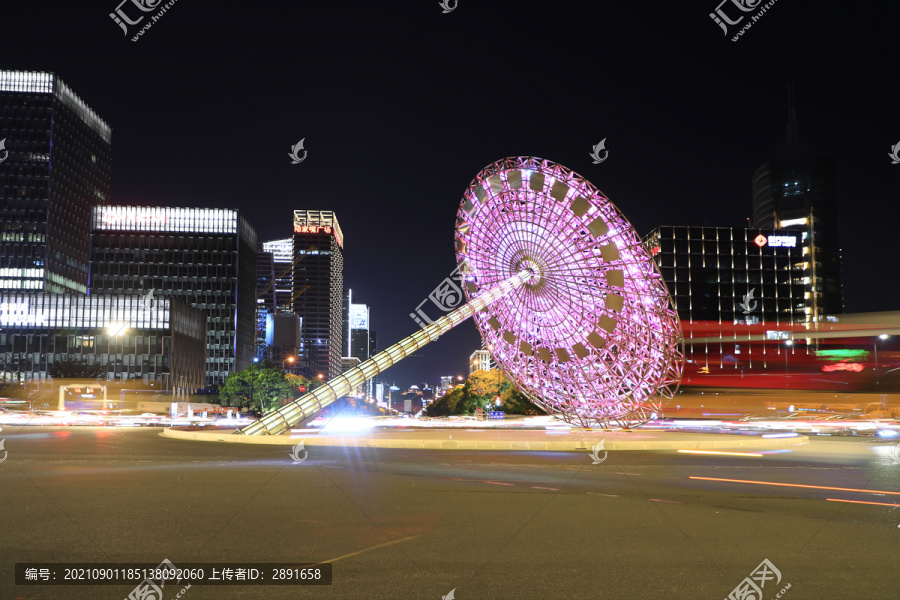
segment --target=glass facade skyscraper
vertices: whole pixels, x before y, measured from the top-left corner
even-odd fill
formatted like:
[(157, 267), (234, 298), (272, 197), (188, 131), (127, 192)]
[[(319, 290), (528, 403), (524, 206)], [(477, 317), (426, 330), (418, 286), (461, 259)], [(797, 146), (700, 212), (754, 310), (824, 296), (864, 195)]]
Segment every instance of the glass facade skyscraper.
[(0, 150), (0, 235), (0, 290), (30, 290), (57, 293), (87, 293), (89, 272), (89, 233), (92, 206), (109, 201), (111, 184), (111, 128), (52, 72), (0, 71), (0, 140), (4, 140), (5, 150)]
[(256, 313), (256, 341), (255, 356), (260, 359), (265, 359), (266, 341), (266, 325), (268, 316), (276, 314), (275, 264), (272, 252), (266, 252), (259, 250), (257, 254), (257, 282)]
[(771, 159), (756, 170), (752, 182), (753, 204), (753, 226), (765, 229), (782, 229), (807, 233), (809, 252), (809, 281), (805, 289), (809, 294), (807, 314), (811, 322), (820, 322), (825, 315), (843, 314), (841, 255), (839, 239), (836, 171), (832, 161), (816, 153), (809, 144), (800, 141), (793, 108), (793, 98), (791, 93), (787, 141), (775, 148)]
[(336, 216), (332, 211), (314, 210), (294, 210), (293, 254), (294, 258), (292, 277), (294, 313), (302, 318), (302, 333), (304, 365), (306, 375), (312, 378), (321, 374), (328, 379), (336, 377), (342, 373), (342, 356), (344, 331), (343, 314), (343, 236)]
[(249, 365), (254, 355), (256, 338), (257, 256), (256, 232), (237, 210), (223, 209), (115, 206), (103, 206), (94, 209), (91, 233), (91, 265), (90, 294), (145, 294), (152, 289), (156, 295), (177, 297), (207, 314), (207, 337), (206, 381), (208, 385), (222, 384), (228, 374)]
[(293, 311), (293, 306), (291, 300), (293, 294), (291, 266), (293, 261), (293, 241), (291, 238), (275, 240), (262, 243), (262, 252), (271, 253), (274, 261), (276, 302), (276, 312), (287, 311)]

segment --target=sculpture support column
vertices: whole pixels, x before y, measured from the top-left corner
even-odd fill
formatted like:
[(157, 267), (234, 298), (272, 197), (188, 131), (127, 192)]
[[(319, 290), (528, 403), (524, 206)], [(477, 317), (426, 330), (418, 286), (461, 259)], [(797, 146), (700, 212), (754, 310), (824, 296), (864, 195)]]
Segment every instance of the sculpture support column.
[(249, 435), (277, 435), (285, 432), (294, 424), (310, 416), (348, 393), (357, 386), (380, 373), (434, 340), (526, 282), (531, 276), (530, 271), (524, 270), (471, 301), (390, 347), (303, 396), (234, 433)]

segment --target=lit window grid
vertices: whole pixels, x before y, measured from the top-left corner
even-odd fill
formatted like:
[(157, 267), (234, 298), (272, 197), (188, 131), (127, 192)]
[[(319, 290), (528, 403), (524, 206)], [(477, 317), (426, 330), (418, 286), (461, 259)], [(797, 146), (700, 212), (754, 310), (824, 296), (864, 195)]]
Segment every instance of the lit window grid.
[(287, 238), (289, 239), (275, 240), (267, 242), (263, 242), (262, 246), (264, 252), (272, 253), (275, 264), (290, 264), (293, 260), (293, 238)]
[(238, 211), (229, 209), (117, 206), (102, 205), (94, 207), (92, 217), (92, 226), (94, 230), (105, 231), (137, 231), (160, 232), (214, 233), (234, 234), (238, 233)]
[[(731, 281), (720, 281), (720, 284), (731, 286), (735, 293), (719, 293), (718, 323), (772, 323), (773, 328), (785, 324), (801, 324), (809, 322), (811, 310), (808, 305), (808, 293), (802, 285), (808, 283), (808, 278), (798, 278), (798, 274), (806, 273), (810, 265), (796, 261), (808, 252), (808, 245), (801, 245), (806, 239), (806, 231), (801, 238), (801, 244), (794, 248), (780, 247), (770, 249), (775, 255), (767, 255), (768, 250), (755, 244), (752, 240), (760, 233), (767, 236), (785, 234), (797, 235), (800, 231), (789, 231), (680, 226), (657, 227), (646, 239), (645, 244), (648, 248), (660, 247), (663, 241), (671, 243), (672, 251), (662, 251), (654, 256), (658, 264), (671, 256), (674, 280), (679, 257), (689, 266), (699, 258), (701, 266), (705, 266), (718, 257), (731, 259), (731, 265), (726, 270), (731, 273)], [(786, 350), (782, 342), (757, 342), (753, 344), (738, 345), (746, 351), (741, 364), (746, 368), (767, 367), (767, 355), (774, 355), (780, 360)], [(688, 356), (696, 362), (706, 362), (709, 355), (723, 356), (730, 353), (733, 342), (724, 337), (721, 343), (689, 345)], [(732, 298), (736, 304), (739, 297), (751, 288), (755, 288), (755, 300), (759, 303), (753, 314), (745, 315), (737, 312), (734, 306), (725, 305), (725, 298)], [(704, 322), (697, 315), (689, 294), (674, 296), (682, 318), (692, 322)], [(751, 259), (777, 255), (788, 260), (789, 269), (766, 268), (751, 269)], [(776, 283), (736, 281), (742, 273), (747, 280), (753, 271), (759, 271), (761, 281), (764, 271), (783, 274), (787, 270), (787, 283)], [(689, 244), (687, 252), (678, 252), (674, 241), (718, 243), (715, 250), (709, 252), (705, 243), (698, 252)], [(777, 287), (789, 285), (790, 293), (781, 297)], [(773, 303), (789, 303), (788, 308), (772, 309)], [(750, 251), (735, 254), (734, 248), (740, 245)], [(767, 296), (763, 292), (772, 287), (775, 293)], [(734, 319), (725, 319), (723, 313), (734, 314)], [(720, 369), (725, 369), (724, 361), (717, 360)], [(679, 288), (686, 282), (679, 280)], [(734, 362), (734, 369), (741, 368)], [(736, 256), (745, 260), (734, 260)], [(788, 349), (794, 353), (796, 347)], [(707, 330), (702, 335), (710, 335)]]
[(168, 330), (127, 328), (118, 334), (111, 334), (108, 328), (77, 328), (78, 335), (71, 334), (77, 329), (68, 327), (54, 328), (39, 326), (27, 326), (0, 329), (0, 380), (46, 381), (54, 364), (67, 359), (83, 361), (90, 366), (103, 367), (103, 376), (110, 380), (141, 380), (146, 383), (161, 382), (164, 389), (180, 388), (193, 389), (204, 385), (204, 353), (205, 316), (202, 311), (179, 304), (171, 306), (172, 329)]
[[(695, 321), (693, 300), (689, 292), (693, 267), (714, 268), (718, 271), (717, 284), (731, 288), (726, 294), (719, 289), (717, 311), (720, 322), (726, 314), (734, 314), (734, 323), (742, 321), (746, 318), (735, 310), (742, 296), (755, 287), (754, 298), (758, 303), (755, 316), (770, 316), (774, 322), (804, 322), (808, 320), (804, 312), (806, 302), (801, 291), (792, 284), (807, 283), (796, 275), (805, 274), (809, 264), (795, 262), (799, 257), (807, 252), (808, 246), (768, 248), (753, 244), (753, 238), (760, 233), (767, 236), (798, 233), (769, 230), (679, 226), (658, 228), (645, 240), (648, 248), (659, 248), (668, 242), (672, 250), (663, 249), (654, 256), (659, 267), (672, 269), (671, 285), (676, 306), (682, 318)], [(765, 265), (776, 257), (787, 258), (791, 261), (787, 270)], [(688, 245), (688, 251), (679, 251), (676, 245), (679, 241)], [(733, 250), (739, 245), (748, 248), (747, 252), (737, 253)], [(782, 296), (778, 288), (789, 287), (788, 296)], [(759, 272), (759, 282), (749, 281), (754, 272)], [(687, 269), (687, 277), (678, 278), (679, 269)], [(775, 282), (766, 282), (766, 273), (774, 274)], [(672, 230), (672, 236), (661, 236), (661, 230)], [(698, 251), (690, 242), (701, 243)], [(787, 303), (788, 307), (772, 308)], [(667, 258), (671, 258), (671, 264), (666, 264)]]
[[(637, 234), (622, 214), (587, 181), (563, 166), (531, 157), (501, 160), (485, 169), (468, 187), (457, 218), (457, 256), (474, 290), (465, 289), (470, 300), (530, 264), (540, 273), (537, 283), (531, 282), (476, 316), (476, 323), (499, 364), (536, 403), (552, 412), (561, 412), (566, 419), (586, 425), (616, 423), (622, 425), (645, 421), (659, 406), (659, 396), (671, 397), (677, 388), (683, 367), (680, 326), (663, 280)], [(588, 227), (599, 218), (607, 226), (607, 232), (595, 236)], [(543, 186), (533, 191), (531, 183), (534, 173), (544, 176)], [(598, 348), (590, 342), (599, 335), (604, 341)]]
[(76, 295), (0, 293), (0, 324), (4, 329), (44, 327), (51, 328), (73, 328), (92, 329), (105, 328), (117, 323), (130, 328), (146, 330), (165, 330), (170, 328), (170, 298), (154, 298), (149, 309), (144, 311), (141, 296), (84, 296)]

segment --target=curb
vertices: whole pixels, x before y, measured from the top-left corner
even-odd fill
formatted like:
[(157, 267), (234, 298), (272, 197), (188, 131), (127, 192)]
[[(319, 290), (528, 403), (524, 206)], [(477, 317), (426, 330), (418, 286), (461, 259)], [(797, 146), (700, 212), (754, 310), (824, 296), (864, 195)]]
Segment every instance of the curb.
[(363, 447), (373, 448), (404, 449), (456, 450), (570, 451), (588, 451), (603, 438), (605, 451), (617, 450), (742, 449), (765, 449), (790, 447), (809, 443), (808, 436), (801, 435), (790, 438), (764, 438), (753, 436), (726, 434), (700, 434), (714, 439), (699, 439), (678, 433), (684, 439), (634, 440), (621, 440), (609, 439), (614, 433), (598, 433), (594, 438), (565, 441), (479, 440), (442, 440), (438, 439), (386, 437), (382, 438), (295, 436), (249, 436), (218, 432), (186, 431), (168, 428), (159, 434), (167, 438), (193, 441), (267, 445), (282, 445), (293, 446), (302, 438), (305, 446)]

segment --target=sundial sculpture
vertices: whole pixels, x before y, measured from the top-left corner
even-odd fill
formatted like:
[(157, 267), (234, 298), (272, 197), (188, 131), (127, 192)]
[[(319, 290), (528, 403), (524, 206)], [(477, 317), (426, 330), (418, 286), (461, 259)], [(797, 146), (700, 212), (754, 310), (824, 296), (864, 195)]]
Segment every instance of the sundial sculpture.
[(662, 400), (674, 397), (683, 372), (683, 339), (679, 320), (660, 272), (629, 221), (589, 181), (562, 165), (535, 157), (510, 157), (484, 168), (467, 187), (456, 220), (456, 254), (467, 303), (334, 379), (237, 432), (245, 434), (280, 434), (472, 316), (499, 368), (536, 404), (572, 424), (587, 427), (627, 427), (644, 423), (661, 410)]

